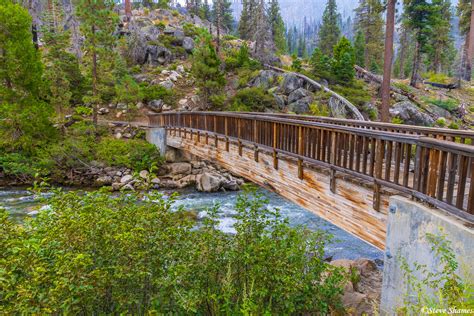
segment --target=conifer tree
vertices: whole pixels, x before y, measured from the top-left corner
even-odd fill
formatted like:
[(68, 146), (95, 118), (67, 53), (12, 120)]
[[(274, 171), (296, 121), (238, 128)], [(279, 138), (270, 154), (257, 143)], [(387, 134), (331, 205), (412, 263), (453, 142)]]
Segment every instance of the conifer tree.
[(380, 0), (359, 0), (359, 6), (355, 9), (356, 17), (356, 30), (363, 33), (365, 39), (364, 62), (365, 67), (378, 68), (382, 64), (383, 56), (382, 54), (384, 45), (384, 32), (383, 30), (384, 22), (382, 14), (385, 9)]
[(465, 80), (470, 81), (472, 74), (472, 52), (470, 52), (474, 47), (474, 43), (470, 43), (474, 40), (474, 31), (470, 31), (474, 28), (474, 0), (459, 0), (457, 8), (457, 14), (459, 18), (459, 26), (461, 33), (465, 38), (460, 72), (460, 77)]
[(256, 0), (243, 0), (242, 6), (243, 5), (238, 27), (238, 32), (241, 38), (247, 40), (251, 39), (252, 37), (252, 30), (255, 30), (254, 29), (252, 25), (253, 20), (252, 19), (252, 15), (256, 7)]
[(354, 65), (355, 63), (354, 50), (351, 43), (347, 38), (343, 36), (334, 48), (332, 67), (332, 72), (335, 78), (339, 83), (346, 84), (351, 83), (355, 76), (355, 72)]
[(365, 68), (365, 38), (364, 33), (360, 30), (359, 30), (356, 35), (354, 42), (355, 61), (356, 65), (361, 66), (359, 67)]
[[(220, 19), (221, 27), (225, 29), (227, 32), (231, 32), (233, 30), (234, 26), (234, 19), (232, 13), (232, 3), (228, 0), (215, 0), (211, 12), (211, 18), (214, 23), (216, 23), (218, 14), (220, 15)], [(219, 6), (216, 5), (219, 3)], [(219, 10), (217, 10), (218, 8), (219, 7)]]
[(81, 23), (81, 31), (85, 38), (84, 45), (84, 50), (87, 52), (83, 59), (84, 66), (87, 70), (88, 78), (91, 83), (91, 93), (83, 98), (85, 102), (92, 104), (93, 110), (93, 121), (95, 126), (97, 126), (97, 114), (99, 106), (106, 101), (107, 96), (113, 95), (114, 87), (114, 80), (112, 73), (116, 59), (114, 47), (116, 43), (116, 39), (114, 33), (117, 23), (117, 15), (113, 12), (114, 4), (114, 0), (78, 0), (76, 9), (76, 13)]
[(318, 37), (319, 37), (318, 47), (321, 49), (324, 54), (331, 56), (333, 55), (333, 47), (338, 43), (341, 33), (339, 25), (340, 15), (337, 10), (337, 5), (335, 0), (328, 0), (324, 11), (323, 18), (323, 22), (319, 31)]
[(203, 104), (207, 105), (211, 95), (220, 94), (222, 89), (225, 84), (225, 78), (220, 68), (221, 62), (211, 41), (210, 35), (208, 36), (202, 35), (198, 45), (193, 54), (192, 73), (196, 79), (200, 94), (203, 99)]
[(430, 24), (432, 29), (427, 46), (428, 59), (430, 60), (430, 70), (436, 73), (440, 73), (444, 70), (448, 70), (452, 62), (452, 53), (454, 49), (453, 44), (453, 40), (450, 32), (451, 30), (451, 0), (432, 0), (432, 13), (430, 16)]
[(19, 5), (6, 0), (0, 0), (0, 149), (6, 150), (30, 152), (34, 151), (37, 145), (49, 141), (50, 137), (54, 134), (54, 130), (49, 120), (51, 113), (51, 107), (40, 99), (44, 86), (42, 81), (43, 69), (40, 59), (40, 53), (35, 48), (31, 33), (32, 20), (27, 10)]
[(320, 78), (329, 79), (331, 76), (331, 61), (329, 57), (322, 52), (320, 48), (316, 48), (313, 52), (310, 61), (312, 67), (312, 71), (314, 75)]
[(284, 53), (287, 51), (287, 47), (285, 35), (285, 26), (282, 18), (280, 13), (280, 9), (279, 5), (278, 0), (271, 0), (268, 11), (268, 17), (271, 29), (272, 34), (272, 38), (275, 45), (278, 53)]
[(390, 97), (392, 64), (393, 56), (393, 42), (394, 38), (395, 18), (395, 14), (396, 0), (388, 0), (387, 5), (386, 31), (385, 34), (384, 61), (384, 68), (382, 84), (381, 89), (382, 99), (381, 114), (381, 118), (383, 122), (388, 122), (389, 120)]
[(409, 27), (413, 33), (413, 38), (415, 42), (415, 48), (413, 60), (412, 71), (410, 82), (410, 85), (414, 87), (421, 81), (420, 70), (422, 58), (422, 54), (425, 52), (429, 37), (431, 35), (430, 18), (432, 12), (432, 8), (430, 4), (427, 0), (404, 0), (404, 6), (407, 26)]

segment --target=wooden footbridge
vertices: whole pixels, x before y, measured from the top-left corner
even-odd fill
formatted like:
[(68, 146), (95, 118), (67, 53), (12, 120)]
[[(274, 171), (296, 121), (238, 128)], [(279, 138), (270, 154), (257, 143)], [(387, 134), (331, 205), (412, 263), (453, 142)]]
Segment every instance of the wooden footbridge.
[(220, 164), (232, 172), (270, 189), (373, 245), (383, 250), (386, 236), (386, 220), (389, 210), (388, 199), (392, 194), (408, 196), (432, 206), (449, 214), (466, 225), (474, 225), (474, 165), (474, 132), (350, 120), (304, 116), (256, 113), (200, 112), (171, 112), (149, 116), (150, 126), (166, 128), (168, 145)]

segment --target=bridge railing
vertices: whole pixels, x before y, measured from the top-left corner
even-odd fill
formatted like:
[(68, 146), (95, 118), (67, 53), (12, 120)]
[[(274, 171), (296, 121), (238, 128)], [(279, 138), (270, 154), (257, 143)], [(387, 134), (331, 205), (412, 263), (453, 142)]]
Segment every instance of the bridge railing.
[(238, 143), (239, 152), (242, 156), (242, 146), (247, 145), (254, 149), (256, 161), (258, 158), (258, 152), (262, 150), (270, 152), (273, 156), (274, 167), (278, 169), (278, 159), (283, 156), (293, 157), (298, 163), (298, 177), (304, 179), (304, 165), (322, 166), (329, 169), (331, 178), (331, 190), (336, 191), (336, 173), (344, 173), (373, 183), (374, 193), (373, 208), (380, 211), (380, 202), (381, 187), (387, 187), (419, 199), (474, 223), (474, 186), (471, 182), (474, 177), (474, 146), (467, 145), (418, 135), (390, 132), (317, 122), (287, 119), (282, 117), (220, 112), (176, 112), (150, 116), (150, 125), (166, 127), (173, 133), (182, 137), (196, 137), (197, 141), (204, 141), (208, 144), (211, 137), (216, 144), (224, 140), (226, 150), (229, 150), (229, 142)]
[(445, 128), (435, 128), (420, 126), (405, 125), (379, 122), (341, 119), (328, 117), (320, 117), (304, 115), (277, 113), (246, 113), (252, 115), (259, 115), (283, 118), (300, 120), (325, 123), (348, 126), (357, 127), (371, 130), (375, 130), (417, 135), (429, 137), (466, 144), (474, 145), (474, 130), (457, 130)]

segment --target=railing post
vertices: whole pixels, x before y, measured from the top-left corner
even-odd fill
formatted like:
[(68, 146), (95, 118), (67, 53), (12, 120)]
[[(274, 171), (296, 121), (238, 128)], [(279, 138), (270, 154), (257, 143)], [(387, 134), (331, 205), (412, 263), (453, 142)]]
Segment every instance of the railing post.
[(257, 164), (259, 160), (258, 155), (259, 152), (257, 139), (258, 137), (257, 125), (257, 121), (255, 118), (253, 121), (253, 133), (254, 151), (254, 159)]
[[(300, 157), (303, 156), (304, 151), (303, 142), (303, 135), (302, 126), (299, 126), (298, 129), (298, 154)], [(303, 175), (303, 162), (302, 158), (298, 158), (298, 176), (300, 180), (303, 180), (304, 176)]]
[(373, 210), (380, 211), (381, 200), (380, 197), (380, 191), (381, 187), (378, 181), (382, 179), (382, 174), (384, 154), (384, 147), (385, 145), (383, 140), (377, 139), (375, 143), (375, 148), (374, 148), (376, 156), (375, 159), (374, 185), (373, 200)]
[(215, 147), (218, 148), (218, 143), (217, 126), (217, 117), (215, 114), (213, 117), (213, 129), (214, 133)]
[(226, 140), (225, 146), (225, 150), (228, 151), (229, 151), (229, 146), (228, 129), (228, 117), (225, 117), (225, 142)]
[(238, 152), (239, 156), (242, 156), (242, 150), (241, 133), (241, 126), (242, 122), (240, 121), (243, 121), (239, 118), (237, 122), (238, 124)]
[(208, 144), (208, 137), (209, 139), (208, 135), (209, 137), (208, 128), (208, 121), (207, 119), (208, 115), (206, 114), (204, 114), (205, 130), (206, 130), (205, 137), (205, 142), (207, 146)]
[(276, 122), (273, 122), (273, 163), (274, 169), (278, 169), (278, 163), (277, 148), (277, 126)]

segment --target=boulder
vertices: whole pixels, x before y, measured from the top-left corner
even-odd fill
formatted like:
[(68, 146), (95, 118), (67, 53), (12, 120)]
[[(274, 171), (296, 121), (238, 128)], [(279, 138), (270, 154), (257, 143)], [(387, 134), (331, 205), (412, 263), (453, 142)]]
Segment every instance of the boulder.
[(157, 26), (153, 25), (148, 25), (146, 26), (141, 28), (140, 31), (142, 35), (146, 40), (147, 41), (157, 41), (161, 32), (161, 31)]
[(283, 96), (281, 95), (273, 94), (273, 96), (275, 100), (275, 102), (279, 110), (282, 110), (285, 106), (286, 102)]
[(146, 170), (141, 170), (139, 174), (140, 178), (145, 179), (147, 179), (149, 175), (149, 172)]
[(266, 90), (270, 88), (276, 81), (276, 77), (277, 79), (278, 75), (275, 71), (271, 70), (261, 70), (257, 76), (252, 79), (249, 83), (250, 86), (255, 87), (260, 87)]
[(116, 191), (120, 190), (123, 185), (123, 184), (118, 182), (114, 182), (113, 184), (112, 182), (112, 190)]
[(288, 99), (288, 103), (293, 103), (301, 99), (306, 97), (311, 96), (311, 93), (307, 90), (303, 88), (298, 88), (289, 94)]
[(422, 112), (420, 108), (419, 108), (414, 104), (408, 101), (404, 101), (395, 104), (390, 110), (391, 116), (396, 116), (403, 120), (405, 124), (413, 125), (430, 126), (434, 124), (434, 120), (427, 114)]
[(218, 191), (221, 187), (225, 180), (225, 178), (220, 175), (216, 173), (205, 172), (202, 175), (197, 177), (197, 190), (203, 192), (214, 192)]
[(133, 179), (133, 176), (131, 175), (126, 175), (122, 177), (120, 181), (121, 184), (126, 184), (130, 183)]
[(178, 174), (182, 175), (186, 175), (190, 174), (192, 169), (192, 165), (190, 163), (184, 162), (175, 162), (177, 163), (172, 163), (167, 166), (169, 174), (172, 175), (178, 175)]
[(173, 89), (174, 87), (174, 83), (169, 79), (168, 79), (158, 84), (166, 88), (167, 89)]
[(177, 72), (181, 74), (184, 74), (185, 73), (185, 69), (183, 65), (178, 65), (176, 69)]
[(113, 178), (111, 176), (107, 175), (103, 176), (101, 176), (96, 179), (96, 183), (99, 185), (108, 185), (112, 184), (113, 180)]
[(163, 102), (160, 98), (159, 100), (153, 100), (147, 103), (147, 108), (155, 112), (162, 112)]
[(101, 107), (98, 111), (99, 116), (100, 115), (104, 115), (108, 113), (109, 113), (109, 109), (104, 107), (102, 109)]
[(239, 185), (235, 179), (231, 179), (233, 180), (228, 181), (224, 183), (223, 183), (222, 187), (227, 190), (232, 191), (236, 191), (240, 190), (240, 186)]
[(163, 65), (168, 63), (172, 61), (172, 53), (166, 47), (155, 45), (148, 45), (146, 51), (146, 56), (145, 60), (151, 64), (152, 65)]
[(309, 105), (313, 102), (313, 98), (310, 96), (308, 96), (289, 104), (288, 106), (288, 110), (297, 114), (301, 114), (309, 112), (310, 108)]
[(304, 81), (303, 79), (299, 78), (296, 74), (292, 73), (285, 73), (283, 76), (283, 80), (281, 83), (280, 87), (283, 93), (288, 95), (289, 94), (295, 90), (299, 88), (303, 87)]
[(194, 40), (190, 37), (184, 37), (182, 44), (182, 47), (187, 51), (185, 52), (191, 53), (193, 50), (195, 45)]

